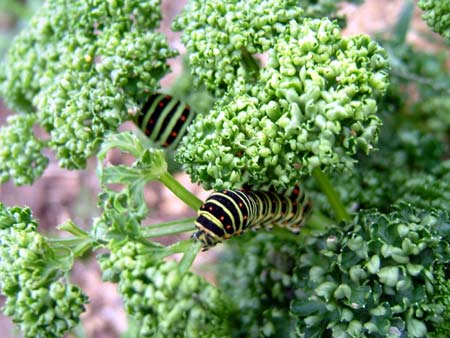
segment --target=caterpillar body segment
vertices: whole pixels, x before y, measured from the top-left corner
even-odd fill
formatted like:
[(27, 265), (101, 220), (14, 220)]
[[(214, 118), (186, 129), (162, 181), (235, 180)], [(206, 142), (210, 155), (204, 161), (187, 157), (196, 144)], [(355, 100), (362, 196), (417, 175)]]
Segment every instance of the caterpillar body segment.
[(311, 201), (304, 192), (296, 186), (289, 195), (285, 195), (274, 192), (264, 192), (245, 190), (227, 190), (214, 192), (208, 197), (198, 212), (198, 216), (195, 222), (197, 230), (193, 235), (194, 238), (201, 242), (205, 250), (223, 241), (232, 237), (243, 233), (248, 229), (256, 229), (263, 227), (270, 229), (275, 225), (287, 228), (297, 234), (311, 210)]
[(174, 149), (186, 132), (187, 128), (193, 119), (195, 114), (191, 110), (188, 105), (168, 95), (156, 93), (150, 96), (143, 106), (140, 113), (137, 118), (137, 125), (154, 143), (163, 147), (172, 148)]

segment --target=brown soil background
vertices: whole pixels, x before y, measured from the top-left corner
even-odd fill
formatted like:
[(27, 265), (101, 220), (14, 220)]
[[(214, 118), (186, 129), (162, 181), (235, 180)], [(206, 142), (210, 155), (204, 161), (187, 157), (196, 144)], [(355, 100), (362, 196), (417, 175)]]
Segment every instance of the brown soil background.
[[(43, 176), (33, 186), (17, 187), (10, 183), (0, 185), (0, 201), (7, 205), (29, 205), (40, 222), (41, 230), (51, 233), (56, 233), (55, 227), (69, 218), (88, 229), (92, 218), (100, 213), (96, 207), (96, 197), (100, 189), (95, 172), (96, 161), (92, 158), (86, 171), (70, 171), (59, 168), (53, 157)], [(126, 330), (127, 324), (121, 301), (114, 284), (103, 282), (94, 255), (85, 261), (77, 263), (73, 270), (73, 281), (79, 284), (89, 296), (90, 303), (82, 317), (82, 322), (86, 336), (90, 338), (116, 338)], [(347, 16), (348, 24), (344, 34), (351, 35), (361, 33), (369, 34), (386, 31), (394, 24), (404, 2), (400, 0), (367, 0), (362, 6), (344, 4), (342, 10)], [(146, 192), (146, 199), (151, 211), (150, 218), (144, 223), (151, 224), (195, 215), (196, 214), (158, 183), (150, 183)], [(163, 0), (163, 21), (160, 29), (168, 36), (171, 46), (183, 53), (184, 48), (179, 40), (179, 33), (170, 32), (170, 23), (174, 16), (181, 11), (185, 1)], [(430, 34), (429, 30), (420, 18), (420, 11), (416, 8), (413, 25), (408, 36), (409, 41), (420, 45), (427, 50), (437, 50), (440, 44), (431, 44), (423, 41), (424, 34)], [(20, 337), (9, 318), (0, 314), (0, 338), (13, 338)], [(195, 263), (194, 269), (200, 271), (220, 253), (220, 248), (209, 250), (207, 254), (200, 254)], [(170, 60), (173, 72), (165, 77), (162, 82), (163, 87), (169, 87), (181, 70), (181, 56)], [(203, 199), (209, 194), (196, 185), (192, 184), (186, 175), (176, 174), (177, 178), (189, 189)], [(0, 124), (4, 123), (6, 116), (10, 114), (0, 100)], [(210, 272), (207, 278), (213, 281), (214, 277)], [(5, 301), (0, 298), (0, 306)], [(436, 36), (438, 42), (443, 40)]]

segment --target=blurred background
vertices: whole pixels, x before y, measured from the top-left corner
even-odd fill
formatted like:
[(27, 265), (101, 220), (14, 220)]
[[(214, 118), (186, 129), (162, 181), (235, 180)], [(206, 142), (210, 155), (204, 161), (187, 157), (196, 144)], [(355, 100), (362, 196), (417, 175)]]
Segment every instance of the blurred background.
[[(33, 186), (17, 187), (10, 183), (0, 184), (0, 201), (7, 205), (29, 205), (34, 215), (40, 222), (40, 230), (52, 234), (56, 233), (55, 227), (70, 218), (79, 225), (89, 228), (93, 217), (100, 214), (96, 206), (99, 187), (95, 173), (96, 159), (91, 159), (86, 170), (80, 171), (70, 171), (59, 168), (53, 156), (49, 154), (50, 164), (43, 176)], [(115, 290), (115, 285), (102, 282), (95, 257), (89, 257), (77, 263), (73, 271), (73, 281), (81, 286), (89, 296), (90, 300), (86, 313), (82, 316), (83, 328), (76, 332), (76, 337), (105, 338), (120, 337), (127, 327), (127, 322), (120, 299)], [(369, 34), (390, 32), (397, 19), (403, 4), (403, 0), (367, 0), (360, 6), (342, 3), (341, 12), (347, 17), (347, 26), (343, 34), (350, 35), (361, 33)], [(4, 57), (8, 47), (14, 37), (26, 24), (28, 19), (43, 0), (26, 0), (20, 1), (0, 0), (0, 59)], [(146, 199), (151, 212), (146, 224), (156, 223), (195, 215), (196, 214), (158, 183), (150, 183), (146, 191)], [(408, 35), (408, 41), (419, 46), (426, 51), (440, 50), (444, 43), (440, 37), (432, 33), (420, 18), (421, 12), (416, 6), (412, 26)], [(163, 20), (160, 30), (167, 36), (172, 47), (178, 49), (182, 55), (184, 50), (179, 38), (181, 34), (170, 31), (171, 21), (182, 9), (186, 1), (162, 0)], [(196, 261), (196, 269), (202, 270), (210, 281), (214, 280), (213, 274), (207, 270), (208, 262), (214, 261), (221, 249), (216, 248), (200, 255)], [(182, 56), (170, 60), (172, 72), (165, 77), (161, 84), (164, 89), (173, 85), (182, 70)], [(8, 318), (0, 314), (0, 338), (21, 337)], [(192, 184), (187, 176), (178, 172), (175, 176), (191, 191), (203, 199), (209, 194), (196, 185)], [(0, 98), (0, 125), (4, 123), (8, 115), (12, 113), (5, 107)], [(121, 162), (120, 154), (113, 154), (112, 162)], [(450, 69), (450, 57), (447, 57), (447, 63)], [(0, 306), (4, 300), (0, 298)]]

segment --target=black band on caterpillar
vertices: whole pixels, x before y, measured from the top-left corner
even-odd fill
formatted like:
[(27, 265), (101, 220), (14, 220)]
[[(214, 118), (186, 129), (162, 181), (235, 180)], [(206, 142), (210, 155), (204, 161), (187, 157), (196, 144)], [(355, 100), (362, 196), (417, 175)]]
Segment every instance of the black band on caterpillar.
[(250, 228), (256, 228), (263, 227), (270, 228), (274, 225), (285, 227), (297, 234), (309, 214), (312, 206), (311, 201), (303, 191), (298, 187), (294, 187), (290, 193), (286, 195), (279, 194), (275, 192), (259, 192), (247, 190), (227, 190), (214, 192), (208, 197), (198, 212), (198, 217), (195, 222), (197, 231), (191, 236), (201, 242), (205, 250), (227, 239), (240, 234)]
[(188, 126), (191, 122), (195, 114), (190, 110), (189, 106), (178, 100), (168, 95), (160, 94), (152, 94), (145, 103), (137, 118), (137, 124), (142, 131), (155, 143), (163, 147), (170, 147), (174, 149), (184, 135)]

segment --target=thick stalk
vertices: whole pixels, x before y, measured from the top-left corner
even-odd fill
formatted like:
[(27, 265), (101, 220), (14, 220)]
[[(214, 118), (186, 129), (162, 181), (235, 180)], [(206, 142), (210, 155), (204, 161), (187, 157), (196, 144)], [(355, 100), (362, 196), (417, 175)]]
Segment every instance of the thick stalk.
[(313, 170), (313, 175), (320, 187), (322, 191), (326, 196), (331, 206), (335, 213), (338, 222), (345, 221), (349, 221), (350, 217), (346, 210), (337, 193), (328, 178), (318, 167)]
[(177, 234), (181, 233), (195, 230), (194, 222), (196, 218), (192, 217), (193, 218), (187, 218), (182, 220), (178, 220), (169, 222), (152, 225), (147, 226), (143, 228), (141, 233), (143, 237), (148, 238), (152, 238)]
[(190, 192), (182, 185), (169, 173), (165, 172), (159, 177), (159, 181), (161, 182), (179, 198), (191, 208), (197, 211), (201, 206), (203, 202)]

